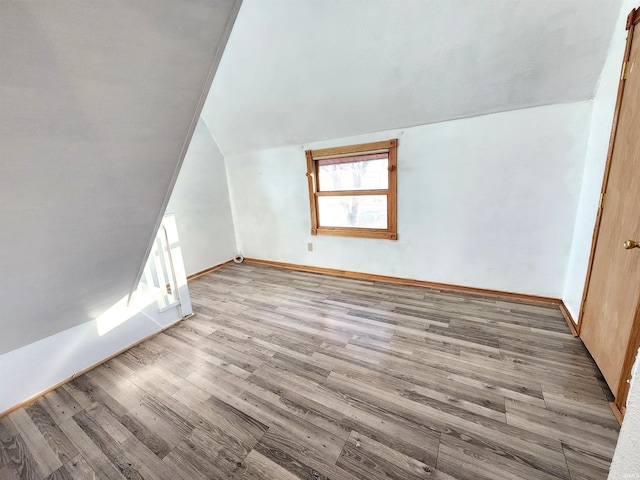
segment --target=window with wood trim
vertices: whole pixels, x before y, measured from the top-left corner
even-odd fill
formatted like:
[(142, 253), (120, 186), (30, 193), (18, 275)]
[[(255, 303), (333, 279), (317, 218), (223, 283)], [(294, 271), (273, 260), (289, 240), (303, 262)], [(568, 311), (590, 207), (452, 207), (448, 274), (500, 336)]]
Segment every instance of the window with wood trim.
[(396, 213), (397, 139), (387, 141), (340, 147), (306, 151), (307, 169), (311, 215), (311, 234), (392, 239), (397, 240)]

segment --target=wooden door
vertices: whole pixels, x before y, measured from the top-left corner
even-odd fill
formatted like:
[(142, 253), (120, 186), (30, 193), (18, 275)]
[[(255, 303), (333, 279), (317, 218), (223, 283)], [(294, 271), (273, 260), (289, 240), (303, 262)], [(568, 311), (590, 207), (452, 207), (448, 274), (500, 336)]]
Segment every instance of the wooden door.
[(613, 131), (604, 182), (591, 266), (579, 329), (580, 336), (595, 360), (609, 386), (616, 397), (616, 405), (623, 412), (628, 390), (627, 383), (639, 341), (640, 259), (640, 248), (625, 248), (625, 240), (640, 241), (640, 28), (633, 28), (639, 15), (633, 10), (627, 23), (629, 32), (625, 57), (627, 63), (623, 66)]

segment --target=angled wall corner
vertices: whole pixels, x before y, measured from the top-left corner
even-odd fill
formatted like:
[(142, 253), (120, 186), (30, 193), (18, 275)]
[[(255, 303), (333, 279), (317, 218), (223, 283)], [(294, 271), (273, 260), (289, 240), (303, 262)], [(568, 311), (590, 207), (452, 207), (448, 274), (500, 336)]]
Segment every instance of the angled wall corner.
[(0, 217), (3, 223), (0, 238), (0, 355), (94, 319), (132, 289), (157, 229), (195, 124), (241, 2), (237, 0), (198, 0), (185, 4), (169, 1), (133, 3), (122, 0), (106, 3), (62, 1), (56, 2), (4, 2), (0, 19), (0, 57), (4, 58), (0, 86), (2, 109), (0, 120)]
[(623, 57), (626, 39), (625, 23), (627, 15), (637, 4), (637, 0), (624, 0), (594, 98), (591, 116), (589, 138), (578, 206), (576, 213), (571, 250), (562, 298), (574, 321), (578, 320), (592, 242), (592, 236), (595, 223), (609, 143)]
[(224, 158), (205, 123), (200, 118), (195, 130), (171, 196), (166, 212), (175, 212), (187, 275), (192, 275), (211, 267), (228, 261), (236, 255), (237, 248), (230, 202), (225, 163)]

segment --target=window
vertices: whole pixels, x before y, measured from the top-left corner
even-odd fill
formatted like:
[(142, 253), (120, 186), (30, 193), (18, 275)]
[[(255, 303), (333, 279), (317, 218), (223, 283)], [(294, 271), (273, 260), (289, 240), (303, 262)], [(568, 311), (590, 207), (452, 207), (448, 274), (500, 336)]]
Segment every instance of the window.
[(377, 238), (397, 240), (396, 208), (397, 139), (393, 140), (349, 146), (306, 151), (307, 167), (311, 214), (311, 234)]

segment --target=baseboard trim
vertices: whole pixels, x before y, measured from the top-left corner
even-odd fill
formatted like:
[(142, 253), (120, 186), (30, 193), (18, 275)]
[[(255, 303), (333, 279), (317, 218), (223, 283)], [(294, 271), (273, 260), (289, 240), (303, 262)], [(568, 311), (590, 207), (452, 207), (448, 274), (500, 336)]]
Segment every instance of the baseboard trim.
[(200, 277), (217, 270), (223, 267), (232, 263), (233, 263), (233, 259), (228, 261), (227, 261), (217, 265), (213, 266), (201, 271), (191, 275), (187, 276), (187, 281), (190, 281), (199, 277)]
[(177, 320), (169, 325), (151, 334), (116, 352), (103, 359), (48, 388), (36, 394), (6, 410), (0, 413), (0, 419), (16, 410), (17, 410), (27, 405), (76, 378), (92, 370), (109, 361), (119, 355), (131, 349), (148, 340), (172, 327), (185, 320), (195, 317), (194, 313)]
[(579, 337), (576, 327), (577, 326), (571, 314), (564, 303), (564, 301), (560, 301), (559, 307), (571, 332), (574, 337)]
[(623, 421), (624, 415), (620, 410), (616, 404), (615, 402), (610, 402), (609, 404), (615, 417), (621, 427)]
[(559, 306), (563, 303), (560, 299), (554, 298), (479, 288), (448, 284), (396, 277), (343, 270), (303, 265), (279, 262), (252, 258), (245, 258), (245, 262), (272, 266), (314, 273), (319, 273), (337, 276), (407, 285), (424, 287), (443, 291), (465, 293), (474, 295), (494, 297), (517, 301)]

